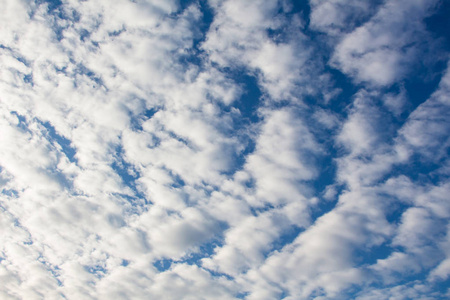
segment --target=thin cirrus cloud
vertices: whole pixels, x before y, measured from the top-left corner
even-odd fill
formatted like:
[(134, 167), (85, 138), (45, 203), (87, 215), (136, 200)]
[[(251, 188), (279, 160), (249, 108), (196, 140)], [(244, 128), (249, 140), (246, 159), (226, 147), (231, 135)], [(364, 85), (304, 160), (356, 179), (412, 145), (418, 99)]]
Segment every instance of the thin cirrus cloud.
[(449, 8), (447, 1), (268, 1), (245, 2), (232, 0), (190, 1), (3, 1), (0, 22), (0, 254), (1, 299), (445, 299), (449, 297), (450, 254), (449, 249), (450, 188), (448, 151), (450, 74), (446, 30), (442, 20)]

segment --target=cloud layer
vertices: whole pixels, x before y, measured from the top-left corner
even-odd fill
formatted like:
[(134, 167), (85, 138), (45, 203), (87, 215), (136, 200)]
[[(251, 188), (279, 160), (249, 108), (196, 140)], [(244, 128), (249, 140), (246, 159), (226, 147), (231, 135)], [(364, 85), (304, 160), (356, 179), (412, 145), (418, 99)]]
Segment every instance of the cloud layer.
[(2, 11), (0, 21), (0, 267), (0, 299), (447, 299), (450, 274), (450, 155), (450, 63), (445, 41), (433, 22), (449, 7), (445, 1), (368, 1), (312, 0), (304, 4), (286, 0), (256, 1), (219, 0), (201, 1), (124, 0), (110, 1), (50, 1), (0, 0)]

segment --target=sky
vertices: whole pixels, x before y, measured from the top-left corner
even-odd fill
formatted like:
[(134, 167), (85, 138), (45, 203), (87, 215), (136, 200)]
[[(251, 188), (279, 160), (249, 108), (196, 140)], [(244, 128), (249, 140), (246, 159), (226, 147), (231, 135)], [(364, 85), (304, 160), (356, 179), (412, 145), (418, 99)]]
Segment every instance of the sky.
[(0, 0), (0, 299), (318, 299), (401, 300), (450, 299), (450, 0), (20, 0)]

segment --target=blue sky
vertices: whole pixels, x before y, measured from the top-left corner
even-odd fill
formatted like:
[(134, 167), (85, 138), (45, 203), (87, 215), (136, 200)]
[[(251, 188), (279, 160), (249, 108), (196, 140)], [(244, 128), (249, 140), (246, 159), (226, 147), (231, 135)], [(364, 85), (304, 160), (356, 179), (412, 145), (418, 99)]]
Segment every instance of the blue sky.
[(1, 0), (0, 28), (0, 299), (404, 299), (450, 299), (450, 159), (450, 62), (450, 2), (445, 0), (253, 0), (145, 0), (50, 1)]

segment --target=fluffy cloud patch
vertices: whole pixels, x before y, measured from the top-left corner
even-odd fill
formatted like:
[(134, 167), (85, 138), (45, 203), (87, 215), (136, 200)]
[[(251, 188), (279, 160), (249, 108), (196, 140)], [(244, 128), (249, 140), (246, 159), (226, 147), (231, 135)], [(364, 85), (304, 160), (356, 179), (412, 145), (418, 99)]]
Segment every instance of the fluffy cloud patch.
[[(0, 238), (0, 298), (9, 299), (347, 299), (445, 299), (449, 293), (445, 286), (450, 276), (449, 229), (449, 108), (450, 72), (441, 64), (449, 49), (431, 47), (439, 42), (439, 25), (429, 26), (446, 6), (438, 1), (368, 1), (312, 0), (304, 4), (294, 1), (244, 1), (226, 0), (196, 1), (2, 1), (0, 24)], [(423, 78), (428, 78), (419, 97), (411, 84)], [(413, 70), (423, 60), (427, 66)]]

